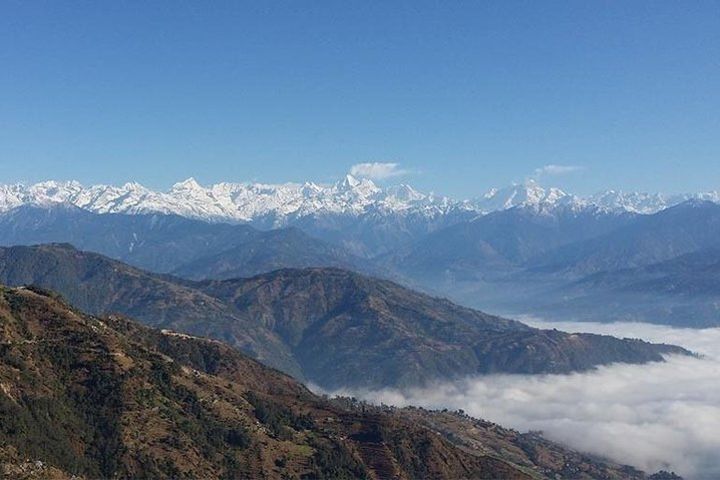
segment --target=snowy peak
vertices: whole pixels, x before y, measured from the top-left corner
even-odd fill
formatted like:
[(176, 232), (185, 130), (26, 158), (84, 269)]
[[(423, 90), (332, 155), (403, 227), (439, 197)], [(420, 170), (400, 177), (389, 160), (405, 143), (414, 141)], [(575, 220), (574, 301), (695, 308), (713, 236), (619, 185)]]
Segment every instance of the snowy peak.
[(195, 192), (204, 190), (202, 186), (196, 181), (194, 177), (191, 177), (183, 181), (176, 183), (171, 187), (171, 191), (195, 191)]
[(667, 197), (661, 194), (652, 194), (636, 192), (627, 193), (611, 190), (591, 196), (589, 199), (590, 202), (599, 206), (599, 207), (613, 211), (626, 211), (634, 213), (647, 214), (651, 214), (666, 208), (671, 205)]
[(364, 178), (360, 179), (348, 174), (341, 181), (336, 184), (336, 191), (360, 197), (369, 197), (381, 193), (381, 189), (373, 182), (369, 179)]
[(530, 208), (540, 213), (552, 213), (557, 207), (578, 210), (589, 208), (612, 212), (629, 212), (641, 214), (651, 214), (691, 199), (720, 202), (720, 192), (680, 195), (670, 195), (608, 191), (584, 198), (573, 195), (557, 188), (545, 188), (533, 180), (500, 189), (492, 189), (482, 196), (473, 200), (462, 201), (420, 192), (405, 184), (383, 187), (377, 185), (369, 179), (347, 175), (335, 184), (325, 185), (310, 182), (277, 184), (243, 183), (220, 183), (205, 187), (192, 178), (176, 183), (166, 192), (155, 191), (132, 181), (121, 186), (99, 185), (85, 187), (77, 182), (46, 181), (32, 185), (0, 185), (0, 213), (24, 205), (49, 205), (66, 204), (97, 213), (117, 213), (132, 214), (155, 213), (172, 214), (209, 221), (258, 222), (272, 226), (282, 226), (302, 217), (328, 215), (342, 215), (359, 216), (369, 213), (384, 215), (417, 215), (427, 218), (437, 218), (456, 212), (474, 212), (480, 214), (517, 207)]
[(558, 188), (544, 188), (534, 181), (530, 180), (522, 184), (517, 184), (501, 189), (491, 189), (482, 197), (471, 202), (474, 207), (484, 213), (518, 207), (532, 208), (540, 212), (549, 212), (557, 208), (569, 208), (573, 210), (592, 209), (608, 212), (626, 212), (638, 214), (653, 214), (670, 207), (694, 199), (720, 203), (720, 192), (715, 191), (711, 192), (689, 194), (669, 195), (658, 193), (624, 192), (612, 190), (602, 192), (586, 197), (581, 197), (570, 194)]
[(347, 174), (338, 184), (338, 189), (349, 190), (360, 184), (360, 180), (349, 174)]
[(502, 189), (491, 189), (482, 197), (472, 202), (478, 210), (485, 212), (489, 212), (517, 207), (529, 207), (541, 210), (551, 209), (562, 205), (566, 205), (581, 202), (578, 198), (563, 191), (557, 188), (551, 188), (545, 189), (536, 182), (531, 179), (522, 184), (515, 184)]
[(0, 211), (6, 211), (25, 204), (48, 205), (66, 203), (97, 213), (115, 213), (134, 214), (155, 213), (172, 214), (210, 221), (253, 222), (258, 220), (275, 225), (282, 225), (293, 219), (311, 215), (360, 215), (371, 210), (389, 212), (427, 211), (428, 204), (437, 205), (436, 211), (440, 211), (451, 203), (447, 198), (424, 195), (407, 186), (383, 189), (370, 180), (349, 175), (331, 186), (309, 182), (302, 184), (289, 183), (274, 185), (269, 184), (221, 183), (205, 187), (192, 178), (176, 183), (166, 192), (153, 191), (137, 183), (127, 183), (121, 186), (99, 185), (84, 187), (76, 182), (43, 182), (33, 185), (0, 185)]
[(652, 214), (673, 206), (690, 200), (707, 201), (716, 203), (720, 203), (720, 192), (714, 191), (701, 193), (668, 195), (658, 193), (624, 192), (611, 190), (588, 197), (588, 202), (606, 210), (615, 211), (624, 211), (641, 214)]
[(392, 186), (385, 189), (387, 196), (397, 199), (399, 201), (413, 202), (414, 201), (421, 201), (427, 197), (410, 186), (405, 184), (399, 184), (401, 185)]

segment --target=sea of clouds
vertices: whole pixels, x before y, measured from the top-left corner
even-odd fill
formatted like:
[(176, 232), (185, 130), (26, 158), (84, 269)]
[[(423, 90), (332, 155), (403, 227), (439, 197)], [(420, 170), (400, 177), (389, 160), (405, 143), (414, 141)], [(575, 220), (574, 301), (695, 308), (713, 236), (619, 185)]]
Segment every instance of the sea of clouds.
[(590, 372), (565, 375), (494, 375), (469, 378), (459, 382), (441, 383), (424, 389), (333, 392), (338, 394), (351, 395), (373, 402), (402, 406), (411, 405), (433, 408), (463, 409), (468, 413), (521, 431), (542, 430), (547, 438), (598, 455), (651, 472), (663, 469), (672, 470), (688, 479), (720, 479), (720, 328), (704, 329), (685, 329), (638, 323), (602, 323), (545, 322), (530, 318), (521, 319), (536, 326), (574, 332), (590, 332), (680, 345), (700, 354), (703, 358), (672, 356), (665, 362), (642, 365), (619, 364), (602, 367)]

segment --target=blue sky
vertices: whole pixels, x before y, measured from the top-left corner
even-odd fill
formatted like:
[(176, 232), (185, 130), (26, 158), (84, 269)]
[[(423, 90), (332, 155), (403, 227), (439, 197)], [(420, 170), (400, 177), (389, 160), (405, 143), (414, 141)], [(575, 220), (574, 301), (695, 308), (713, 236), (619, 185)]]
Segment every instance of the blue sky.
[(178, 1), (56, 2), (6, 0), (0, 4), (0, 183), (51, 178), (110, 183), (135, 180), (157, 189), (192, 175), (202, 183), (221, 181), (331, 181), (359, 163), (391, 162), (404, 174), (392, 178), (429, 190), (464, 197), (536, 175), (544, 165), (579, 167), (547, 169), (538, 178), (582, 194), (606, 188), (676, 191), (720, 189), (720, 2), (555, 2), (382, 2), (378, 1), (312, 2), (190, 2)]

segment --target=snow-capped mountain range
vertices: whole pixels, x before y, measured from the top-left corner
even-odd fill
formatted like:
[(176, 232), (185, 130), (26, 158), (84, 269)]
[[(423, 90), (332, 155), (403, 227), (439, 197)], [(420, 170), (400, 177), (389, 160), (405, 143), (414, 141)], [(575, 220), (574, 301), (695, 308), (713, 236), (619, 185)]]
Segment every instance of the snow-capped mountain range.
[(0, 211), (6, 211), (22, 205), (40, 205), (69, 204), (96, 213), (116, 213), (133, 214), (152, 213), (175, 214), (186, 217), (214, 221), (250, 222), (259, 219), (275, 218), (280, 224), (285, 218), (322, 214), (349, 214), (358, 215), (374, 209), (381, 212), (423, 211), (429, 216), (441, 215), (458, 204), (447, 198), (418, 192), (406, 184), (381, 188), (368, 179), (358, 179), (349, 175), (333, 185), (322, 185), (310, 182), (302, 184), (290, 183), (273, 185), (254, 183), (219, 183), (204, 188), (193, 178), (174, 184), (168, 192), (153, 191), (137, 183), (127, 183), (121, 186), (97, 185), (86, 187), (75, 181), (66, 182), (48, 181), (30, 185), (17, 184), (0, 186)]
[(325, 185), (309, 182), (301, 184), (220, 183), (204, 187), (192, 178), (175, 184), (168, 192), (160, 192), (149, 189), (138, 183), (128, 183), (121, 186), (97, 185), (86, 187), (75, 181), (64, 182), (48, 181), (30, 185), (16, 184), (0, 186), (0, 213), (24, 205), (48, 206), (58, 204), (68, 204), (96, 213), (118, 213), (131, 214), (152, 213), (175, 214), (185, 217), (210, 221), (248, 222), (263, 221), (279, 227), (291, 220), (310, 216), (337, 215), (359, 216), (368, 213), (393, 214), (420, 214), (425, 217), (436, 218), (454, 211), (482, 214), (518, 206), (531, 207), (543, 213), (561, 207), (574, 209), (597, 208), (607, 211), (624, 211), (649, 215), (689, 199), (696, 199), (720, 202), (720, 192), (680, 195), (670, 195), (608, 191), (587, 197), (579, 197), (555, 188), (545, 188), (532, 181), (492, 190), (477, 198), (462, 201), (420, 192), (405, 184), (382, 187), (367, 179), (348, 176), (334, 184)]

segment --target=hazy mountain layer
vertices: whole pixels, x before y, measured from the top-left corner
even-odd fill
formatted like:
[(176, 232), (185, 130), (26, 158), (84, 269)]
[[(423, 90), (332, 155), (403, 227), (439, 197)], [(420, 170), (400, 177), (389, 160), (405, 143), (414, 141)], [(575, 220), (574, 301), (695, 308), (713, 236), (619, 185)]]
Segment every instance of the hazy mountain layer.
[(512, 271), (522, 267), (530, 260), (561, 246), (607, 234), (633, 221), (636, 216), (628, 213), (610, 212), (598, 209), (586, 209), (558, 208), (551, 211), (541, 211), (528, 207), (518, 207), (496, 212), (434, 232), (384, 258), (397, 270), (402, 272), (411, 278), (421, 280), (430, 285), (439, 278), (455, 278), (463, 280), (483, 277), (489, 274)]
[[(569, 319), (632, 320), (702, 326), (718, 325), (717, 300), (695, 288), (712, 280), (700, 270), (686, 269), (669, 287), (650, 282), (641, 289), (627, 288), (646, 281), (649, 275), (641, 269), (697, 252), (696, 266), (702, 262), (702, 251), (720, 247), (720, 205), (693, 200), (650, 216), (593, 208), (521, 206), (465, 220), (453, 217), (451, 226), (424, 222), (418, 216), (389, 217), (378, 212), (359, 217), (306, 217), (294, 227), (261, 232), (249, 226), (206, 222), (170, 215), (95, 214), (70, 206), (38, 207), (22, 206), (0, 216), (0, 245), (67, 241), (154, 272), (172, 273), (190, 279), (226, 279), (251, 276), (282, 268), (338, 267), (395, 280), (409, 286), (452, 298), (466, 305), (513, 314), (532, 314)], [(365, 255), (374, 249), (391, 252), (372, 259), (355, 257), (342, 244)], [(325, 238), (319, 241), (298, 229), (305, 229)], [(592, 276), (602, 273), (607, 279), (600, 284)]]
[(690, 201), (649, 216), (639, 216), (631, 222), (604, 235), (571, 244), (530, 262), (530, 267), (544, 272), (566, 272), (574, 274), (586, 274), (648, 265), (666, 260), (701, 249), (720, 246), (720, 205), (710, 202)]
[(556, 188), (544, 188), (532, 180), (500, 189), (493, 189), (475, 198), (460, 200), (419, 192), (408, 185), (378, 186), (368, 179), (356, 178), (349, 175), (336, 183), (327, 185), (314, 183), (270, 185), (266, 184), (222, 183), (203, 187), (193, 179), (177, 183), (167, 192), (154, 191), (134, 182), (119, 186), (98, 185), (86, 187), (76, 182), (44, 182), (33, 185), (0, 185), (0, 212), (6, 212), (18, 207), (32, 205), (46, 208), (59, 205), (71, 205), (93, 213), (152, 214), (169, 214), (211, 222), (247, 223), (263, 229), (295, 225), (312, 235), (339, 245), (358, 256), (371, 257), (390, 253), (435, 231), (488, 213), (520, 207), (551, 214), (558, 209), (579, 212), (632, 213), (651, 214), (690, 199), (720, 201), (720, 193), (714, 192), (683, 195), (668, 195), (607, 191), (586, 198), (573, 195)]
[(720, 251), (714, 247), (679, 256), (667, 261), (639, 267), (599, 272), (562, 286), (557, 290), (536, 297), (535, 314), (565, 319), (619, 321), (640, 321), (698, 328), (720, 326)]
[(67, 205), (57, 205), (50, 207), (24, 206), (0, 215), (0, 245), (28, 245), (44, 243), (69, 243), (86, 250), (94, 251), (153, 272), (167, 273), (177, 270), (190, 277), (207, 276), (218, 278), (253, 275), (284, 267), (333, 266), (368, 271), (373, 269), (371, 262), (354, 257), (342, 248), (311, 237), (294, 228), (260, 231), (247, 225), (234, 225), (193, 220), (174, 215), (151, 214), (145, 215), (95, 214)]

